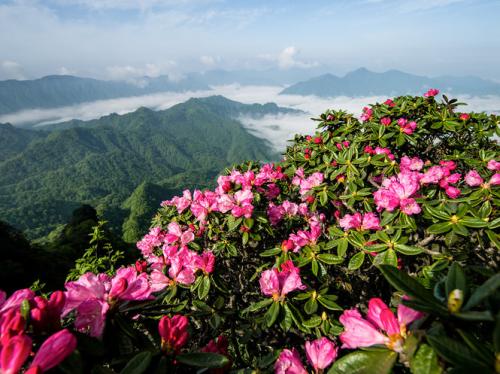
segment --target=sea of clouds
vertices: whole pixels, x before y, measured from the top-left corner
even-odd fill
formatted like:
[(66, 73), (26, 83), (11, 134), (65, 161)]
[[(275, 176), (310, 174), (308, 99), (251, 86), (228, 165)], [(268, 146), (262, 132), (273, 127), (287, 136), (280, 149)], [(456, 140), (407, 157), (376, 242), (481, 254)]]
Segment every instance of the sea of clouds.
[[(213, 95), (222, 95), (230, 99), (244, 103), (263, 103), (274, 102), (280, 106), (302, 110), (301, 114), (290, 114), (268, 115), (257, 119), (250, 117), (239, 117), (241, 122), (250, 132), (271, 142), (276, 149), (280, 151), (284, 149), (288, 140), (293, 138), (295, 133), (314, 133), (317, 124), (310, 117), (316, 117), (327, 109), (342, 109), (354, 114), (359, 115), (364, 106), (371, 103), (384, 101), (387, 97), (377, 96), (358, 97), (354, 98), (342, 96), (331, 98), (322, 98), (314, 96), (286, 95), (278, 95), (284, 87), (274, 86), (241, 86), (235, 84), (215, 87), (208, 91), (198, 91), (178, 93), (170, 92), (141, 96), (104, 100), (51, 109), (31, 109), (0, 116), (0, 123), (10, 123), (21, 126), (29, 124), (39, 126), (76, 119), (87, 120), (94, 119), (112, 113), (125, 114), (133, 111), (142, 106), (157, 110), (167, 109), (192, 97), (205, 97)], [(500, 96), (474, 97), (460, 96), (459, 100), (469, 104), (462, 111), (485, 111), (491, 113), (500, 113)]]

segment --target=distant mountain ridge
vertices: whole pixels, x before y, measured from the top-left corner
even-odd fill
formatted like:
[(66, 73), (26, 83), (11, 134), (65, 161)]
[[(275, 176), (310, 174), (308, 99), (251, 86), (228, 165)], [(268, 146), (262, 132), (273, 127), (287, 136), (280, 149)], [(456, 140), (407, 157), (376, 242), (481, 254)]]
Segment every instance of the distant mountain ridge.
[(457, 77), (443, 76), (433, 78), (415, 75), (396, 70), (391, 70), (381, 73), (373, 72), (365, 68), (360, 68), (341, 77), (330, 74), (326, 74), (294, 84), (282, 90), (279, 94), (302, 95), (313, 95), (321, 97), (350, 96), (395, 95), (420, 94), (430, 88), (438, 88), (442, 92), (456, 95), (460, 94), (475, 95), (500, 95), (500, 84), (495, 82), (476, 77)]
[(193, 90), (206, 90), (210, 88), (194, 76), (176, 81), (170, 80), (167, 75), (154, 78), (144, 77), (133, 83), (121, 81), (107, 81), (63, 75), (53, 75), (34, 80), (12, 80), (0, 81), (0, 114), (5, 114), (27, 109), (42, 108), (52, 108), (77, 104), (99, 100), (143, 95), (168, 91), (179, 92)]
[[(8, 136), (9, 141), (0, 143), (0, 219), (26, 231), (31, 238), (44, 235), (69, 218), (73, 210), (83, 203), (94, 205), (105, 219), (109, 220), (116, 231), (126, 229), (128, 239), (135, 237), (143, 222), (144, 212), (150, 213), (150, 207), (139, 208), (134, 201), (158, 203), (158, 196), (164, 194), (163, 199), (167, 199), (182, 188), (204, 188), (213, 184), (215, 176), (228, 166), (247, 160), (274, 160), (279, 157), (266, 141), (251, 134), (234, 118), (240, 113), (257, 116), (289, 110), (272, 104), (260, 105), (246, 105), (218, 96), (198, 99), (192, 99), (166, 110), (156, 112), (145, 108), (123, 115), (110, 115), (89, 122), (77, 121), (57, 125), (49, 131), (24, 130), (8, 125), (0, 125), (0, 141)], [(150, 191), (155, 198), (145, 197)], [(141, 189), (132, 194), (141, 185)]]

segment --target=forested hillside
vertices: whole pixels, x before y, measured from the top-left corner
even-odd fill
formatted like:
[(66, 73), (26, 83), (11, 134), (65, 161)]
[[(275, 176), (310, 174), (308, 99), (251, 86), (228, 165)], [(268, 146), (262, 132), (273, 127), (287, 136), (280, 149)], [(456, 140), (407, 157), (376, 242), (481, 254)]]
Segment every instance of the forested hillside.
[(235, 118), (240, 114), (259, 116), (264, 114), (291, 111), (272, 104), (260, 105), (244, 105), (219, 96), (201, 99), (193, 99), (164, 111), (157, 112), (144, 108), (125, 115), (113, 114), (90, 122), (75, 121), (46, 127), (45, 131), (25, 130), (6, 125), (0, 125), (0, 139), (5, 139), (0, 150), (0, 218), (22, 230), (32, 239), (45, 235), (62, 223), (67, 222), (73, 210), (83, 203), (93, 205), (118, 233), (123, 224), (129, 240), (135, 240), (139, 234), (138, 227), (147, 226), (147, 218), (151, 212), (147, 204), (154, 206), (186, 186), (190, 188), (205, 187), (214, 182), (214, 176), (230, 164), (252, 159), (273, 161), (277, 156), (267, 142), (248, 133)]

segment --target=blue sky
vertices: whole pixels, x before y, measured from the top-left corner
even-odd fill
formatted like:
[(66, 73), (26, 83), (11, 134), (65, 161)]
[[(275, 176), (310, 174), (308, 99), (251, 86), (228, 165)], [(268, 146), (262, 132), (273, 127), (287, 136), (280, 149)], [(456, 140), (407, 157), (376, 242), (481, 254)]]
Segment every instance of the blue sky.
[(500, 81), (500, 0), (283, 0), (268, 1), (216, 0), (0, 0), (0, 79), (15, 78), (22, 79), (62, 73), (113, 79), (127, 79), (145, 75), (169, 74), (175, 78), (188, 71), (215, 69), (313, 69), (341, 74), (362, 66), (379, 72), (393, 68), (425, 75), (476, 75)]

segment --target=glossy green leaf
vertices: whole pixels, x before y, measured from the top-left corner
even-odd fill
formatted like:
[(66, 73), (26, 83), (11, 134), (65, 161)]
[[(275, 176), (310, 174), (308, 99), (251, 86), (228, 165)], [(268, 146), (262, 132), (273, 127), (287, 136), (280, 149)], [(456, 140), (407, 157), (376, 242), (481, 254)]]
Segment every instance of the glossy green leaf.
[(426, 344), (421, 344), (416, 353), (412, 358), (410, 362), (410, 367), (412, 374), (438, 374), (442, 373), (443, 369), (438, 362), (438, 358), (435, 351), (432, 348), (432, 347)]
[(388, 350), (370, 351), (361, 351), (360, 350), (349, 354), (337, 360), (326, 374), (387, 374), (391, 372), (398, 355), (396, 352)]
[(268, 310), (265, 315), (265, 318), (267, 327), (269, 327), (273, 325), (277, 318), (279, 314), (280, 309), (280, 305), (279, 302), (273, 302)]
[(139, 374), (146, 373), (151, 362), (152, 357), (152, 353), (148, 351), (144, 352), (141, 352), (134, 356), (126, 365), (120, 372), (120, 374)]
[(229, 362), (228, 358), (220, 354), (204, 352), (197, 352), (193, 353), (187, 353), (178, 355), (175, 357), (177, 361), (186, 365), (191, 366), (203, 368), (220, 368), (226, 366)]
[(360, 268), (362, 265), (364, 261), (365, 257), (365, 253), (363, 252), (358, 252), (352, 257), (351, 258), (348, 265), (348, 269), (352, 271)]

